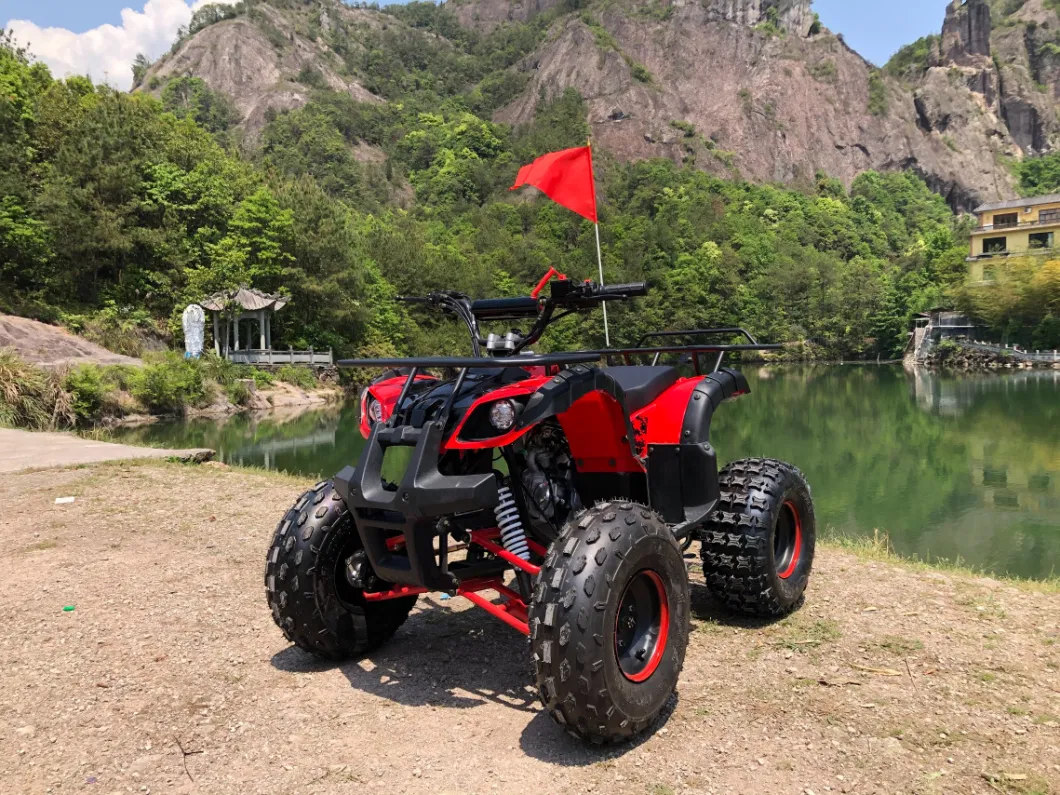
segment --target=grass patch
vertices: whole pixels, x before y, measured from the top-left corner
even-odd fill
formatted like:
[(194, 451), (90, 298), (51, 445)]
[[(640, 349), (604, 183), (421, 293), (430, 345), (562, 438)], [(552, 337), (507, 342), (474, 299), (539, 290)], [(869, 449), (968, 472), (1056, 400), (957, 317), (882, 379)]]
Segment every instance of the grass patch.
[(317, 380), (312, 370), (305, 367), (298, 367), (290, 365), (285, 365), (278, 370), (276, 377), (278, 380), (307, 390), (317, 387)]
[(784, 630), (784, 636), (774, 646), (804, 653), (839, 639), (842, 635), (837, 622), (833, 620), (817, 619), (810, 623), (806, 623), (793, 618), (781, 623)]
[(909, 639), (899, 636), (886, 636), (875, 644), (876, 646), (898, 656), (904, 657), (909, 655), (924, 648), (923, 644), (920, 640), (914, 639)]
[(29, 552), (42, 551), (55, 548), (58, 546), (57, 542), (53, 540), (43, 540), (25, 547), (23, 551), (29, 553)]
[(873, 537), (847, 537), (834, 535), (818, 540), (819, 545), (853, 554), (860, 560), (888, 563), (919, 571), (940, 571), (973, 578), (988, 577), (1025, 590), (1046, 593), (1060, 593), (1060, 575), (1041, 579), (1020, 578), (1016, 576), (995, 574), (980, 568), (971, 567), (961, 560), (954, 561), (938, 558), (925, 560), (918, 557), (903, 557), (896, 552), (887, 535), (876, 530)]
[(25, 361), (11, 349), (0, 349), (0, 426), (38, 430), (52, 430), (71, 426), (75, 419), (72, 396), (64, 388), (62, 375), (54, 371), (47, 371)]

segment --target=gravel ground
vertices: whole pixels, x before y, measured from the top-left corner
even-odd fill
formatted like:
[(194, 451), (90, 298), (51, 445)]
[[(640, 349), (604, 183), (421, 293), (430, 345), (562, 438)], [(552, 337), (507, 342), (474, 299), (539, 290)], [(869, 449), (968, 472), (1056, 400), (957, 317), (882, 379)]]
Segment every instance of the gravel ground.
[[(1060, 793), (1060, 593), (856, 557), (824, 548), (803, 610), (779, 623), (748, 623), (725, 616), (699, 585), (693, 586), (694, 631), (677, 698), (664, 723), (637, 744), (602, 750), (584, 747), (557, 729), (534, 701), (526, 639), (458, 599), (424, 598), (392, 643), (365, 659), (338, 666), (320, 664), (286, 644), (265, 607), (262, 577), (265, 550), (277, 518), (308, 484), (292, 478), (204, 466), (138, 462), (8, 475), (0, 484), (0, 793), (280, 793), (708, 793)], [(54, 505), (61, 496), (76, 496), (74, 504)]]

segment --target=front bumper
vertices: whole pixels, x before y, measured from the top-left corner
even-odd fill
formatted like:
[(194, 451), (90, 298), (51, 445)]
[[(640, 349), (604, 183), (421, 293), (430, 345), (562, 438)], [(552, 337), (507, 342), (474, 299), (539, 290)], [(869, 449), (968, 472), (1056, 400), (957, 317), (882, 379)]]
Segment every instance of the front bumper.
[[(344, 468), (335, 478), (335, 486), (351, 511), (367, 557), (378, 577), (388, 582), (424, 588), (434, 591), (450, 591), (456, 588), (460, 578), (450, 571), (443, 571), (437, 560), (435, 541), (439, 534), (438, 521), (442, 517), (494, 508), (498, 503), (497, 480), (493, 473), (446, 476), (438, 470), (444, 429), (442, 422), (430, 422), (422, 428), (403, 427), (391, 428), (380, 423), (373, 428), (357, 466)], [(386, 449), (395, 446), (414, 447), (412, 457), (396, 490), (384, 486), (382, 470)], [(404, 541), (404, 550), (396, 552), (394, 541), (399, 532)]]

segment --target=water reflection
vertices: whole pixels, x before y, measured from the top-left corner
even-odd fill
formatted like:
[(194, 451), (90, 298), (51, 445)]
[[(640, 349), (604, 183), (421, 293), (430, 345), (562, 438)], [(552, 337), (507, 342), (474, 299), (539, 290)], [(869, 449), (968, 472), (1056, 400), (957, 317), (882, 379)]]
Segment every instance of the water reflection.
[[(949, 377), (922, 371), (910, 375), (894, 367), (823, 367), (746, 368), (753, 393), (717, 411), (712, 439), (723, 461), (749, 456), (770, 456), (792, 461), (806, 473), (812, 485), (821, 525), (836, 533), (871, 536), (875, 528), (888, 533), (899, 553), (961, 560), (1001, 572), (1043, 577), (1060, 569), (1060, 371), (1016, 372), (999, 376)], [(356, 459), (363, 445), (354, 404), (295, 416), (235, 417), (222, 421), (200, 420), (116, 431), (122, 441), (215, 448), (222, 461), (327, 477)]]
[(1055, 371), (963, 377), (921, 371), (911, 374), (889, 367), (788, 368), (771, 374), (769, 382), (754, 377), (751, 397), (717, 413), (714, 440), (724, 458), (769, 455), (790, 460), (804, 470), (813, 486), (819, 521), (842, 535), (871, 535), (876, 528), (887, 533), (900, 553), (961, 560), (996, 571), (1039, 577), (1060, 570), (1060, 488), (1060, 379)]

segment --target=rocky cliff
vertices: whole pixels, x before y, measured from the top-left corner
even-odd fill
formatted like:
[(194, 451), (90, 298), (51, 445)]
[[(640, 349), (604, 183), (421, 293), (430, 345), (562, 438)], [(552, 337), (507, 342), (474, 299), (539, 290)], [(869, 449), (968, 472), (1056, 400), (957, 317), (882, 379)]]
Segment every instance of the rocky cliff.
[[(242, 116), (244, 129), (253, 138), (265, 124), (270, 114), (302, 107), (309, 99), (313, 87), (299, 80), (308, 70), (328, 87), (362, 101), (381, 101), (356, 80), (344, 75), (339, 58), (322, 40), (305, 35), (299, 16), (284, 9), (260, 2), (254, 5), (254, 13), (210, 25), (177, 43), (169, 54), (158, 61), (146, 74), (143, 85), (159, 93), (167, 80), (175, 77), (192, 76), (201, 78), (215, 91), (222, 92), (234, 102)], [(363, 25), (386, 24), (379, 20), (380, 13), (348, 8), (329, 2), (312, 10), (316, 30), (322, 30), (335, 23), (338, 14), (348, 22)]]
[(532, 77), (524, 94), (498, 113), (497, 119), (516, 124), (531, 119), (539, 96), (552, 96), (570, 86), (587, 98), (594, 134), (601, 144), (624, 158), (664, 157), (689, 162), (720, 175), (735, 174), (758, 181), (809, 183), (819, 169), (848, 182), (865, 169), (911, 169), (920, 173), (957, 208), (969, 209), (983, 200), (1014, 196), (1014, 184), (1003, 161), (1022, 152), (1010, 133), (1001, 109), (969, 87), (992, 62), (981, 37), (984, 21), (989, 38), (990, 10), (982, 17), (955, 8), (948, 22), (946, 68), (928, 70), (916, 86), (885, 75), (816, 23), (808, 2), (777, 0), (671, 0), (665, 6), (615, 2), (556, 21), (551, 38), (521, 65)]
[[(917, 171), (957, 209), (970, 209), (982, 201), (1015, 197), (1010, 160), (1060, 147), (1060, 19), (1049, 0), (956, 0), (947, 10), (940, 35), (917, 44), (880, 71), (819, 23), (809, 0), (612, 0), (586, 3), (567, 0), (450, 0), (446, 7), (465, 25), (483, 35), (509, 23), (532, 21), (548, 29), (537, 49), (510, 68), (522, 73), (526, 88), (496, 113), (496, 121), (518, 124), (532, 120), (539, 101), (573, 87), (586, 98), (595, 140), (622, 159), (665, 157), (721, 175), (808, 185), (819, 170), (849, 182), (866, 169)], [(332, 0), (257, 0), (257, 14), (212, 25), (183, 41), (148, 74), (148, 86), (183, 73), (199, 76), (234, 99), (253, 134), (270, 113), (303, 105), (311, 91), (296, 76), (311, 68), (333, 89), (372, 102), (371, 77), (342, 69), (333, 26), (343, 25), (342, 49), (359, 47), (358, 35), (373, 27), (405, 24), (384, 12), (346, 7)]]

